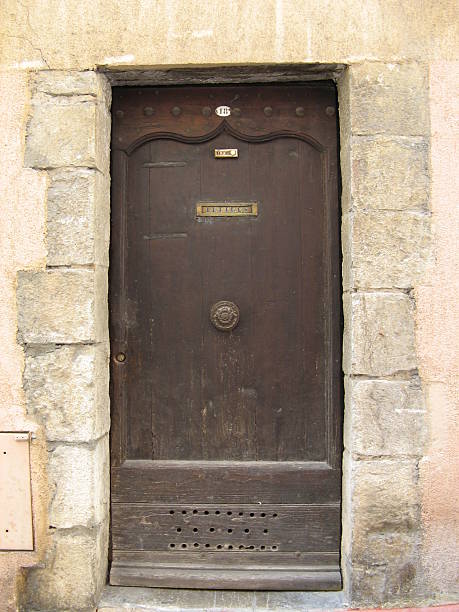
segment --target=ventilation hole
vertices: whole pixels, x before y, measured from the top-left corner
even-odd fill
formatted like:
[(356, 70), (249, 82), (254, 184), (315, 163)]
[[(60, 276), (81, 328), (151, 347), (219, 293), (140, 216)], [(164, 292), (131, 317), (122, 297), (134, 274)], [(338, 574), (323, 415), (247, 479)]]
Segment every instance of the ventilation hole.
[(219, 544), (215, 547), (220, 550), (221, 549), (224, 547), (220, 544)]
[(182, 543), (181, 546), (182, 549), (186, 549), (187, 548), (187, 544), (186, 543)]
[(179, 534), (182, 530), (180, 527), (177, 527), (176, 530)]
[(199, 547), (199, 543), (194, 543), (193, 546), (195, 547)]
[(214, 531), (215, 533), (215, 528), (211, 527), (210, 529), (209, 527), (209, 532), (213, 533)]
[(229, 550), (232, 550), (233, 548), (232, 544), (231, 546), (230, 544), (228, 547)]
[(230, 516), (232, 515), (232, 511), (227, 511), (227, 515)]
[(205, 510), (204, 513), (204, 515), (209, 515), (209, 511), (207, 510)]
[(195, 509), (191, 512), (194, 514), (198, 514), (198, 510), (196, 509)]
[(255, 515), (252, 511), (249, 515), (250, 517), (254, 517)]
[(210, 544), (206, 543), (205, 546), (205, 548), (209, 548), (210, 546)]
[(268, 529), (264, 529), (263, 532), (264, 533), (266, 534), (270, 531)]
[(5, 451), (3, 451), (3, 454), (5, 455), (8, 453)]
[(175, 513), (174, 510), (170, 510), (169, 513), (169, 514), (173, 515)]
[(194, 533), (198, 532), (198, 528), (193, 528), (193, 532), (196, 532)]
[(215, 512), (216, 515), (219, 515), (220, 513), (219, 509), (218, 511), (217, 509)]
[(251, 531), (247, 528), (245, 529), (244, 530), (245, 533), (249, 533)]
[(244, 545), (239, 545), (239, 550), (243, 550), (245, 548)]
[(7, 533), (10, 531), (7, 529), (5, 529), (5, 532)]
[(175, 548), (175, 544), (174, 543), (170, 543), (172, 544), (169, 544), (169, 548)]
[(263, 545), (261, 545), (260, 548), (260, 550), (265, 550), (266, 547)]
[(254, 550), (255, 548), (255, 546), (253, 545), (251, 545), (249, 546), (248, 547), (249, 550)]
[(182, 510), (182, 514), (185, 515), (187, 514), (187, 511), (186, 510)]
[(227, 531), (228, 533), (232, 533), (233, 531), (233, 529), (228, 529)]
[(260, 517), (265, 517), (266, 515), (264, 512), (260, 514)]
[(273, 545), (271, 548), (271, 550), (276, 551), (278, 550), (278, 546), (277, 545)]
[(277, 518), (278, 514), (277, 513), (273, 513), (272, 516), (273, 518)]
[(238, 514), (239, 516), (243, 516), (245, 514), (243, 512), (239, 512)]

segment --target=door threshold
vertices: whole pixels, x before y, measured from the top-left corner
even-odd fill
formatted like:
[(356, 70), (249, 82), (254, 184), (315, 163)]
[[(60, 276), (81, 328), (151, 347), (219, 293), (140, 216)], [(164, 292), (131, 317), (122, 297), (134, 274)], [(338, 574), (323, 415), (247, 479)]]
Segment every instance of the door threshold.
[(204, 590), (131, 587), (113, 586), (107, 585), (104, 590), (97, 610), (101, 612), (141, 612), (145, 611), (178, 612), (184, 611), (215, 612), (256, 612), (280, 610), (284, 612), (296, 612), (303, 610), (322, 612), (348, 608), (343, 591), (327, 592), (245, 591)]

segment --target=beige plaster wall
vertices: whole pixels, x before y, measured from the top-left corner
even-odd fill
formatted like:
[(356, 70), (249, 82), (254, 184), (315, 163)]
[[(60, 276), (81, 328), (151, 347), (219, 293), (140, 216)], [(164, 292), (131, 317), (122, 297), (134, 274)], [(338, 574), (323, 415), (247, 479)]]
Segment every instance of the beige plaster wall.
[(227, 2), (187, 0), (65, 0), (3, 0), (0, 18), (0, 98), (2, 170), (0, 181), (0, 430), (37, 430), (37, 439), (32, 445), (32, 468), (36, 553), (0, 553), (0, 610), (13, 610), (20, 567), (35, 564), (46, 547), (46, 453), (38, 426), (26, 416), (22, 389), (23, 353), (16, 340), (17, 322), (15, 286), (17, 270), (43, 268), (46, 256), (44, 228), (47, 174), (22, 167), (29, 96), (28, 71), (44, 69), (89, 69), (97, 67), (127, 68), (192, 65), (319, 62), (357, 64), (364, 61), (395, 62), (418, 61), (430, 63), (430, 104), (432, 139), (432, 199), (435, 263), (428, 277), (415, 290), (417, 304), (416, 325), (420, 374), (427, 397), (430, 424), (429, 445), (420, 467), (423, 524), (422, 559), (432, 596), (455, 592), (458, 582), (459, 521), (453, 500), (459, 486), (458, 423), (459, 323), (457, 309), (459, 294), (457, 180), (458, 124), (452, 118), (459, 109), (459, 99), (453, 95), (459, 75), (458, 52), (458, 3), (454, 0), (368, 0), (361, 2), (350, 0), (231, 0)]
[(459, 330), (459, 177), (457, 166), (459, 155), (459, 62), (433, 62), (430, 67), (431, 164), (432, 180), (431, 204), (433, 221), (435, 264), (422, 285), (417, 289), (417, 332), (420, 372), (426, 392), (430, 431), (428, 448), (420, 466), (423, 500), (422, 504), (424, 535), (423, 558), (432, 591), (438, 593), (459, 590)]
[[(25, 415), (22, 375), (24, 364), (24, 353), (17, 343), (16, 275), (19, 269), (44, 266), (46, 253), (44, 239), (45, 200), (47, 181), (45, 173), (23, 168), (25, 126), (28, 112), (28, 75), (24, 72), (5, 71), (0, 73), (0, 115), (3, 119), (0, 134), (1, 167), (0, 180), (0, 404), (0, 431), (32, 431), (38, 433), (31, 446), (32, 486), (35, 540), (39, 548), (43, 539), (47, 486), (45, 469), (46, 451), (36, 424)], [(15, 606), (17, 580), (20, 579), (19, 568), (37, 563), (37, 553), (19, 553), (0, 552), (0, 610), (12, 610)]]
[(1, 21), (5, 62), (16, 67), (83, 69), (103, 65), (131, 64), (139, 66), (199, 64), (285, 62), (321, 62), (336, 61), (427, 59), (436, 57), (451, 58), (456, 53), (457, 7), (455, 0), (366, 0), (362, 2), (347, 0), (220, 0), (145, 0), (113, 2), (109, 0), (3, 0), (5, 18)]

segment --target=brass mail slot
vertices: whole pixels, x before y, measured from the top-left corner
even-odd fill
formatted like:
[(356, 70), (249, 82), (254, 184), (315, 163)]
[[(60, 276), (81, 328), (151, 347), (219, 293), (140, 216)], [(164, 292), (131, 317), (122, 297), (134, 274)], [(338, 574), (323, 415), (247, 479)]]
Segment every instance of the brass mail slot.
[(234, 148), (232, 149), (216, 149), (214, 150), (214, 154), (215, 158), (238, 158), (238, 149)]
[(199, 202), (196, 207), (198, 217), (229, 217), (252, 216), (257, 216), (258, 212), (258, 204), (254, 202), (247, 203), (239, 202), (234, 203), (222, 202), (224, 203), (216, 202)]

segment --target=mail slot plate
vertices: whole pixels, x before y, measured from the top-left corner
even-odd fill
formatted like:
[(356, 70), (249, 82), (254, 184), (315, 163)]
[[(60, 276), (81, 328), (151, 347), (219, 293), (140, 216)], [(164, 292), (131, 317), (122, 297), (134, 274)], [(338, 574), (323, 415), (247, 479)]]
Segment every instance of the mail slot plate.
[(199, 202), (196, 206), (196, 211), (197, 217), (256, 217), (258, 214), (258, 203), (254, 202)]

